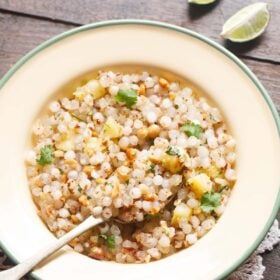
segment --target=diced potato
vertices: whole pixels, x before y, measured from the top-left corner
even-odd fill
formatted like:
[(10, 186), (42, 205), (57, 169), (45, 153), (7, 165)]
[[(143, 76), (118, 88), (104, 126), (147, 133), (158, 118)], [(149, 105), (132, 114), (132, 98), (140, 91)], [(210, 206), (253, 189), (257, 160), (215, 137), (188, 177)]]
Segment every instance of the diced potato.
[(75, 146), (74, 141), (71, 139), (68, 139), (60, 141), (55, 144), (56, 148), (59, 150), (65, 151), (74, 150)]
[(205, 192), (209, 192), (212, 190), (212, 186), (213, 184), (209, 177), (209, 176), (204, 173), (202, 173), (188, 179), (188, 183), (190, 184), (192, 190), (196, 195), (199, 199)]
[(74, 92), (74, 96), (76, 96), (79, 100), (83, 100), (86, 94), (88, 94), (92, 95), (93, 99), (97, 99), (105, 95), (106, 91), (97, 80), (92, 80), (88, 82), (88, 83), (81, 87), (77, 88), (78, 89)]
[(113, 119), (114, 118), (109, 117), (104, 125), (104, 136), (108, 137), (112, 139), (113, 138), (118, 138), (122, 136), (122, 126)]
[(181, 162), (180, 161), (179, 157), (175, 155), (168, 155), (167, 153), (163, 153), (161, 157), (161, 163), (163, 167), (172, 173), (177, 173), (181, 171), (183, 167), (183, 163)]
[(186, 205), (187, 204), (181, 203), (177, 205), (173, 212), (171, 223), (173, 225), (179, 225), (181, 219), (185, 219), (187, 220), (191, 217), (192, 213), (192, 212), (191, 208)]
[(84, 152), (89, 156), (92, 156), (93, 154), (93, 153), (102, 151), (104, 147), (103, 148), (102, 141), (102, 140), (96, 137), (92, 137), (88, 139), (88, 140), (85, 144)]
[(222, 170), (215, 165), (213, 163), (210, 167), (205, 170), (205, 171), (209, 177), (215, 179), (213, 178), (217, 178), (220, 175), (221, 171)]

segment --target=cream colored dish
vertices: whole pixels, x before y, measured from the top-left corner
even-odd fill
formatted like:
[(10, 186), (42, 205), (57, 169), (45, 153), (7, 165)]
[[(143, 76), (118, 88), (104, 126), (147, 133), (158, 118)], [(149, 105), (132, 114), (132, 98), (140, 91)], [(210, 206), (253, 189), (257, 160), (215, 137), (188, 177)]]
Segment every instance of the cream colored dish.
[(154, 279), (158, 277), (165, 279), (175, 276), (179, 279), (219, 279), (225, 277), (250, 255), (265, 235), (275, 216), (279, 206), (279, 190), (280, 176), (278, 169), (280, 164), (279, 153), (279, 122), (277, 113), (266, 92), (252, 73), (234, 56), (214, 43), (195, 33), (170, 25), (144, 21), (116, 21), (85, 26), (63, 34), (43, 44), (24, 58), (8, 72), (1, 82), (0, 111), (1, 138), (0, 185), (0, 203), (1, 217), (0, 234), (1, 246), (17, 261), (22, 261), (37, 251), (43, 245), (54, 238), (37, 215), (28, 187), (24, 163), (24, 154), (29, 143), (31, 126), (38, 114), (63, 86), (93, 70), (115, 65), (142, 65), (151, 66), (181, 75), (206, 93), (222, 111), (237, 143), (237, 162), (236, 167), (238, 179), (225, 212), (213, 229), (193, 246), (169, 257), (153, 263), (125, 265), (107, 262), (99, 262), (77, 253), (68, 247), (62, 250), (60, 255), (53, 258), (35, 271), (34, 276), (43, 279), (77, 279), (92, 279), (92, 277), (107, 279)]

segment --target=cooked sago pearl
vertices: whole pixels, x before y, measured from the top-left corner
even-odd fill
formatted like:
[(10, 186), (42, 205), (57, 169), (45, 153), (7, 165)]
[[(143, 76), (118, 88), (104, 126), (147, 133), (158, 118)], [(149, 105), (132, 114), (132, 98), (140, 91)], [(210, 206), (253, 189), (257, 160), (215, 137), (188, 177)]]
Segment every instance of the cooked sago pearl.
[(205, 220), (202, 222), (202, 227), (206, 230), (210, 230), (215, 224), (215, 223), (214, 219), (211, 219), (209, 218)]
[(148, 88), (152, 88), (153, 87), (155, 83), (153, 79), (154, 78), (148, 77), (145, 79), (145, 86)]
[(135, 120), (134, 123), (134, 127), (135, 129), (139, 129), (143, 127), (143, 122), (140, 120)]
[(79, 243), (74, 246), (74, 250), (79, 253), (82, 253), (84, 249), (83, 250), (83, 246)]
[(143, 206), (144, 211), (149, 212), (150, 211), (152, 207), (152, 203), (149, 201), (143, 201), (142, 208)]
[(115, 85), (113, 85), (109, 87), (109, 93), (112, 95), (117, 95), (118, 91), (119, 91), (119, 87)]
[(95, 155), (90, 158), (90, 163), (94, 165), (96, 165), (100, 164), (105, 160), (105, 156), (104, 154), (99, 152), (100, 153), (96, 153)]
[(192, 223), (193, 228), (197, 228), (199, 226), (200, 222), (200, 221), (196, 216), (192, 216), (190, 219), (191, 225)]
[(29, 150), (26, 154), (26, 158), (25, 156), (27, 163), (32, 164), (30, 165), (36, 164), (36, 155), (35, 151), (31, 150)]
[(112, 225), (110, 229), (111, 233), (114, 235), (119, 235), (121, 232), (118, 226), (114, 225)]
[(136, 199), (140, 198), (142, 194), (140, 189), (138, 188), (133, 188), (130, 190), (130, 194), (133, 199)]
[(132, 146), (136, 146), (138, 143), (138, 137), (134, 135), (133, 135), (129, 137), (129, 141)]
[(187, 201), (187, 205), (191, 208), (196, 208), (199, 204), (198, 200), (194, 199), (195, 198), (191, 198)]
[(56, 178), (58, 178), (60, 175), (60, 170), (57, 168), (53, 167), (52, 169), (51, 167), (50, 174)]
[(104, 122), (104, 120), (105, 120), (103, 115), (99, 112), (97, 112), (93, 115), (93, 119), (99, 122)]
[(236, 158), (236, 154), (232, 152), (230, 154), (229, 152), (226, 156), (226, 160), (230, 163), (231, 163), (235, 162)]
[(231, 139), (224, 145), (229, 149), (233, 149), (235, 147), (236, 143), (237, 142), (233, 139)]
[(113, 203), (115, 208), (119, 208), (123, 206), (123, 203), (121, 198), (116, 198)]
[(172, 101), (171, 103), (170, 99), (166, 98), (162, 101), (161, 106), (162, 108), (167, 109), (171, 107), (172, 105)]
[(148, 122), (152, 124), (156, 122), (158, 117), (156, 113), (154, 112), (149, 112), (146, 114), (146, 118)]
[(107, 219), (111, 218), (112, 214), (112, 210), (109, 208), (105, 208), (102, 213), (103, 217), (106, 219)]
[(226, 166), (227, 163), (223, 157), (218, 158), (215, 162), (217, 164), (215, 165), (219, 168), (222, 168)]
[(49, 106), (49, 108), (51, 112), (55, 113), (59, 111), (61, 107), (59, 102), (55, 101), (53, 101)]
[(159, 246), (164, 247), (169, 247), (170, 245), (170, 240), (164, 233), (159, 240), (158, 243)]
[(228, 168), (225, 172), (225, 178), (228, 180), (232, 181), (236, 180), (236, 173), (234, 169)]
[(187, 148), (188, 146), (188, 142), (186, 138), (184, 137), (179, 137), (177, 141), (177, 145), (183, 148)]
[(161, 185), (163, 181), (163, 180), (162, 176), (158, 175), (156, 175), (153, 179), (153, 183), (157, 186)]
[(217, 138), (212, 136), (213, 137), (209, 137), (207, 140), (208, 146), (213, 149), (217, 148), (218, 146)]
[(68, 210), (69, 209), (63, 208), (61, 209), (60, 209), (58, 213), (60, 217), (65, 218), (66, 218), (70, 216), (70, 214)]
[(142, 202), (143, 201), (139, 200), (134, 203), (134, 204), (136, 208), (141, 209), (142, 207)]
[(112, 201), (111, 197), (105, 196), (102, 201), (102, 206), (107, 207), (111, 205)]
[(127, 136), (131, 134), (132, 132), (132, 128), (129, 126), (125, 126), (123, 129), (123, 134)]
[(200, 158), (204, 158), (208, 156), (209, 154), (209, 150), (204, 146), (199, 146), (197, 149), (197, 153)]
[(169, 128), (171, 124), (171, 118), (167, 116), (163, 116), (162, 118), (161, 116), (159, 123), (160, 123), (162, 127), (167, 128)]
[(92, 211), (93, 215), (96, 216), (100, 215), (102, 212), (103, 208), (101, 206), (97, 206), (93, 208)]
[(71, 159), (75, 159), (76, 155), (74, 151), (70, 150), (71, 151), (67, 151), (64, 155), (64, 157), (66, 160)]
[(78, 177), (78, 172), (75, 170), (70, 170), (72, 171), (68, 172), (68, 178), (72, 180), (76, 180)]
[(199, 145), (199, 141), (196, 137), (192, 136), (191, 135), (188, 139), (188, 147), (191, 147), (189, 148), (193, 147), (197, 147)]
[(194, 234), (187, 234), (186, 236), (186, 240), (189, 244), (193, 244), (197, 242), (197, 236), (194, 232)]
[(99, 178), (100, 176), (100, 175), (96, 170), (92, 170), (91, 173), (91, 177), (95, 179)]

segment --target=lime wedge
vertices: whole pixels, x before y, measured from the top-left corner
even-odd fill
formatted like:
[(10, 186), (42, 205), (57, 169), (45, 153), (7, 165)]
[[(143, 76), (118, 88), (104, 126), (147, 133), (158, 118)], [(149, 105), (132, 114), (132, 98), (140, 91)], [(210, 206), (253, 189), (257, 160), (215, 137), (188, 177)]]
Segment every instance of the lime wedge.
[(212, 3), (216, 1), (217, 0), (188, 0), (189, 4), (190, 3), (202, 5), (204, 5)]
[(235, 14), (227, 20), (223, 27), (222, 31), (221, 36), (234, 42), (244, 42), (249, 41), (261, 35), (265, 30), (268, 24), (270, 16), (269, 17), (269, 12), (267, 8), (267, 4), (259, 2), (260, 3), (255, 3), (248, 6), (242, 9)]

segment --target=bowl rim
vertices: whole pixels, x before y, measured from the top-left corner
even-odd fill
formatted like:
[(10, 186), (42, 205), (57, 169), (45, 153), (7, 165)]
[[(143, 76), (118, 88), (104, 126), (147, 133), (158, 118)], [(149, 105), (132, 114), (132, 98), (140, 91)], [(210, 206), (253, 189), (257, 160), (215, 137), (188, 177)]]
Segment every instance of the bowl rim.
[[(18, 60), (4, 75), (0, 81), (0, 91), (17, 70), (18, 70), (27, 62), (40, 52), (50, 46), (62, 40), (75, 34), (93, 29), (118, 25), (143, 25), (167, 29), (193, 37), (205, 43), (219, 51), (236, 64), (248, 77), (254, 84), (260, 92), (269, 108), (275, 122), (277, 128), (279, 139), (280, 137), (280, 118), (277, 110), (270, 96), (256, 76), (238, 57), (221, 45), (203, 35), (189, 29), (175, 25), (158, 21), (135, 19), (119, 19), (115, 20), (108, 20), (84, 25), (65, 31), (45, 41), (30, 51)], [(224, 272), (219, 275), (216, 279), (223, 279), (228, 276), (250, 257), (262, 241), (272, 225), (280, 207), (280, 187), (270, 216), (261, 232), (259, 233), (258, 237), (254, 242), (238, 260), (227, 268)], [(0, 247), (15, 264), (19, 263), (17, 259), (13, 254), (0, 240)], [(37, 276), (33, 271), (30, 275), (36, 279), (43, 280)]]

